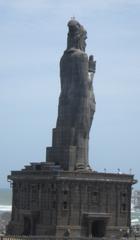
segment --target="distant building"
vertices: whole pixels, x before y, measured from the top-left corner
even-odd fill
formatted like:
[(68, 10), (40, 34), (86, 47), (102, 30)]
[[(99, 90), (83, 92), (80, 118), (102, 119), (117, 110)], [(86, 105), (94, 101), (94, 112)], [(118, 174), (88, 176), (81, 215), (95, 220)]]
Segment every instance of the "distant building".
[(131, 199), (133, 209), (138, 210), (136, 209), (140, 209), (140, 190), (133, 190), (132, 193), (132, 201)]

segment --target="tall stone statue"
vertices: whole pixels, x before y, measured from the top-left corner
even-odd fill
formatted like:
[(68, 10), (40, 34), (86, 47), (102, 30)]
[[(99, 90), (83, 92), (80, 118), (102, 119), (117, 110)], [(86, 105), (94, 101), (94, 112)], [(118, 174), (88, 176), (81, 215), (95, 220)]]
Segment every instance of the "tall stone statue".
[[(88, 158), (88, 151), (89, 133), (91, 126), (95, 109), (95, 99), (92, 86), (93, 78), (95, 71), (96, 62), (94, 61), (93, 56), (88, 57), (85, 52), (87, 35), (86, 31), (82, 25), (74, 19), (73, 19), (68, 22), (69, 33), (68, 31), (67, 48), (64, 53), (61, 59), (60, 64), (61, 91), (59, 100), (58, 115), (56, 127), (53, 132), (53, 147), (48, 149), (48, 162), (51, 157), (51, 160), (68, 170), (82, 170), (89, 169)], [(58, 157), (59, 153), (62, 155)], [(66, 158), (64, 160), (63, 156)]]

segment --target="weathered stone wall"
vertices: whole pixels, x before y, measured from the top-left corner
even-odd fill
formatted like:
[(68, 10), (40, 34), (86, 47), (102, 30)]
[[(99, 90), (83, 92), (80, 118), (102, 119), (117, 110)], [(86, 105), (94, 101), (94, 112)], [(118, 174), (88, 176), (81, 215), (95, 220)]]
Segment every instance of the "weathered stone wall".
[[(108, 229), (106, 235), (111, 234), (114, 230), (118, 232), (122, 227), (124, 232), (125, 230), (130, 227), (130, 205), (131, 183), (132, 179), (129, 175), (123, 176), (116, 174), (113, 182), (113, 175), (106, 174), (90, 173), (71, 173), (61, 172), (55, 176), (55, 173), (49, 176), (42, 174), (36, 175), (34, 171), (31, 175), (31, 171), (27, 171), (27, 175), (19, 174), (18, 178), (22, 180), (14, 181), (13, 188), (13, 205), (12, 218), (9, 227), (9, 234), (11, 230), (15, 234), (26, 234), (25, 223), (26, 218), (30, 223), (30, 234), (45, 235), (52, 235), (63, 236), (66, 230), (69, 229), (72, 236), (89, 236), (90, 226), (95, 220), (104, 220), (106, 229)], [(124, 184), (122, 181), (123, 178)]]

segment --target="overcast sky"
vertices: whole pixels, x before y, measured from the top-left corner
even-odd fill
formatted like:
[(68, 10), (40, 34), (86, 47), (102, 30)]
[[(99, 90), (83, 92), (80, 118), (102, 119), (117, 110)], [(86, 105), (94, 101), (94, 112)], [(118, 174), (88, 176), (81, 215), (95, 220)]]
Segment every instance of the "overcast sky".
[[(140, 0), (73, 0), (69, 1), (63, 0), (0, 0), (0, 101), (0, 187), (5, 187), (10, 186), (6, 179), (11, 170), (19, 170), (31, 162), (36, 162), (45, 161), (45, 150), (46, 146), (51, 146), (51, 132), (56, 123), (58, 99), (60, 91), (59, 66), (59, 61), (66, 47), (67, 30), (67, 23), (73, 15), (86, 29), (88, 34), (87, 45), (87, 54), (94, 54), (97, 64), (97, 69), (94, 80), (94, 88), (97, 106), (90, 136), (90, 163), (93, 169), (97, 171), (102, 171), (106, 168), (108, 172), (117, 172), (118, 167), (122, 173), (130, 173), (130, 168), (136, 179), (140, 180), (140, 64)], [(139, 182), (135, 188), (140, 188)]]

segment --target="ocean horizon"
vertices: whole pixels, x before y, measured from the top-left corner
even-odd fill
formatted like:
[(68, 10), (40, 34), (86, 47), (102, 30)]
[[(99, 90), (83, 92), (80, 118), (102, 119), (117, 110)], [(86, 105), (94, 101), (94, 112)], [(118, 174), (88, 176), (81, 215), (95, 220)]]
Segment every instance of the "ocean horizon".
[(4, 211), (8, 212), (11, 211), (12, 207), (12, 190), (7, 188), (0, 188), (0, 212), (6, 212)]

